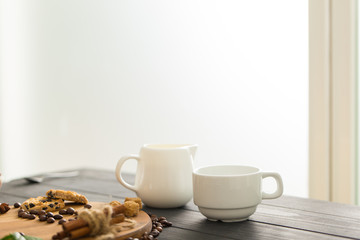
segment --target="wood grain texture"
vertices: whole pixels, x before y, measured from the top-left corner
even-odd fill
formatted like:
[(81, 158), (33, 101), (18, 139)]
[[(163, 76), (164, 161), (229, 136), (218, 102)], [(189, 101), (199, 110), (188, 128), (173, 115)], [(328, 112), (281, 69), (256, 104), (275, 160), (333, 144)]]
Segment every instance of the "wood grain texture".
[[(286, 196), (273, 200), (266, 200), (258, 206), (256, 213), (251, 216), (249, 220), (242, 223), (233, 223), (211, 222), (201, 215), (192, 201), (182, 208), (170, 209), (157, 209), (144, 207), (144, 211), (153, 213), (159, 216), (164, 216), (173, 223), (173, 227), (164, 229), (158, 240), (195, 239), (308, 239), (360, 239), (360, 208), (357, 206)], [(11, 204), (17, 201), (22, 201), (36, 193), (43, 193), (52, 188), (73, 190), (83, 194), (91, 201), (97, 201), (108, 202), (114, 200), (123, 201), (125, 197), (134, 197), (134, 193), (124, 188), (117, 182), (114, 172), (88, 169), (82, 169), (79, 177), (63, 179), (53, 179), (40, 184), (29, 184), (22, 180), (6, 183), (0, 192), (0, 202), (7, 202)], [(131, 183), (135, 180), (133, 175), (126, 175), (127, 181)]]
[[(53, 235), (58, 232), (62, 231), (62, 226), (58, 224), (58, 220), (54, 223), (50, 224), (46, 222), (42, 222), (37, 219), (32, 220), (20, 218), (17, 215), (18, 209), (11, 207), (11, 209), (5, 214), (0, 215), (0, 238), (10, 233), (17, 232), (22, 232), (28, 235), (38, 237), (45, 240), (47, 239), (51, 239)], [(121, 240), (125, 239), (130, 236), (141, 236), (145, 232), (149, 232), (152, 227), (151, 220), (146, 212), (141, 211), (138, 216), (137, 216), (132, 219), (136, 220), (136, 226), (132, 229), (120, 232), (116, 237), (117, 240)], [(68, 203), (66, 207), (72, 207), (77, 210), (83, 209), (83, 205), (75, 204), (70, 204)], [(94, 209), (99, 208), (104, 205), (104, 203), (98, 202), (91, 202)], [(64, 219), (74, 218), (74, 215), (64, 215)], [(86, 238), (87, 240), (91, 240), (93, 238)]]

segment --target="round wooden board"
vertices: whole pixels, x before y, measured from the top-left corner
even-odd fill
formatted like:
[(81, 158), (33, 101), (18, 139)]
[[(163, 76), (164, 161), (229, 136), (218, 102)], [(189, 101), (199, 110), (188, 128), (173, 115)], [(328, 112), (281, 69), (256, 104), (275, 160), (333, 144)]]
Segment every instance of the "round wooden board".
[[(62, 231), (62, 227), (58, 224), (58, 220), (54, 223), (50, 224), (46, 222), (40, 222), (37, 217), (35, 220), (22, 219), (17, 216), (18, 209), (17, 209), (12, 206), (8, 212), (4, 214), (0, 214), (0, 238), (14, 232), (22, 232), (27, 235), (37, 237), (46, 240), (52, 239), (52, 236), (58, 232)], [(118, 234), (115, 239), (117, 240), (121, 240), (125, 239), (129, 237), (137, 237), (141, 236), (145, 232), (150, 232), (152, 227), (152, 223), (150, 218), (146, 212), (140, 211), (138, 215), (132, 219), (136, 220), (136, 224), (134, 228), (129, 230), (123, 231)], [(83, 205), (76, 204), (70, 203), (66, 203), (66, 207), (72, 207), (77, 210), (83, 209)], [(105, 204), (100, 202), (91, 202), (90, 204), (95, 208), (99, 208)], [(64, 219), (74, 218), (74, 215), (64, 215)], [(86, 239), (90, 240), (91, 238), (83, 238), (84, 240)]]

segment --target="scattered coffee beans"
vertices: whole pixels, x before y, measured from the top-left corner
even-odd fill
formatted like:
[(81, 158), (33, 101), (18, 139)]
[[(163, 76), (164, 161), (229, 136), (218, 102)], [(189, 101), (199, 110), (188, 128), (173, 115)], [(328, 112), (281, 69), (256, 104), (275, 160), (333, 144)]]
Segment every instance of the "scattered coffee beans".
[(45, 215), (39, 215), (39, 220), (42, 221), (46, 221), (47, 220), (47, 216)]
[(17, 202), (15, 203), (14, 204), (14, 208), (19, 208), (21, 205), (21, 203)]
[(68, 221), (65, 219), (60, 219), (58, 222), (58, 224), (62, 224)]
[(67, 213), (67, 214), (71, 215), (75, 213), (75, 209), (71, 207), (70, 207), (66, 209)]
[(125, 240), (157, 240), (157, 238), (160, 234), (162, 231), (164, 227), (168, 227), (172, 226), (172, 223), (168, 221), (167, 220), (165, 217), (159, 217), (159, 219), (156, 215), (149, 213), (148, 214), (152, 221), (152, 229), (150, 233), (145, 232), (142, 237), (138, 238), (134, 238), (130, 237)]
[(68, 214), (67, 213), (67, 210), (65, 209), (61, 209), (59, 212), (59, 214), (64, 215)]
[(92, 208), (92, 205), (88, 204), (84, 205), (84, 209), (85, 208), (89, 209)]
[(39, 214), (37, 210), (30, 210), (30, 214), (38, 215)]
[(38, 213), (38, 215), (46, 215), (46, 211), (42, 210), (41, 209)]
[(47, 219), (47, 223), (54, 223), (55, 221), (56, 220), (52, 217), (50, 217)]
[(30, 214), (29, 212), (25, 212), (20, 216), (23, 218), (29, 218)]
[(63, 216), (59, 214), (57, 214), (53, 216), (54, 218), (54, 219), (58, 220), (63, 218)]
[(18, 212), (18, 217), (21, 217), (22, 215), (25, 211), (26, 210), (20, 209)]

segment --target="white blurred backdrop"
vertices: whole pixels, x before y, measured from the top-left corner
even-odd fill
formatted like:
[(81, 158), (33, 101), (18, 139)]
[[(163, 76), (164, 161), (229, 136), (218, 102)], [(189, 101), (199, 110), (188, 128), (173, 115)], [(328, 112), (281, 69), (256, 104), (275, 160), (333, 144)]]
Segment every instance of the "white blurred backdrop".
[[(285, 186), (285, 194), (307, 197), (308, 181), (308, 16), (307, 1), (297, 0), (256, 0), (252, 1), (188, 0), (175, 1), (161, 0), (148, 1), (84, 0), (1, 0), (0, 73), (1, 88), (0, 123), (0, 170), (7, 181), (16, 178), (48, 171), (53, 171), (83, 167), (114, 170), (117, 160), (124, 154), (137, 153), (144, 143), (198, 143), (199, 147), (195, 161), (195, 167), (212, 164), (245, 164), (254, 165), (266, 171), (277, 171), (282, 175)], [(127, 171), (134, 172), (135, 162), (127, 164)]]

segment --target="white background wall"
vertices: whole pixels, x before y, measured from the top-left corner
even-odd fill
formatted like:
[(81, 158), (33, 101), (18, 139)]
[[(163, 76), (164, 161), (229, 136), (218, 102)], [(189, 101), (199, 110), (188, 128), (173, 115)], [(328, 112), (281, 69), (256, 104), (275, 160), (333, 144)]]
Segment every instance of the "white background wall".
[[(277, 171), (282, 175), (285, 186), (285, 194), (307, 197), (308, 137), (308, 88), (307, 1), (272, 0), (240, 1), (191, 0), (173, 1), (162, 0), (146, 1), (36, 0), (32, 1), (1, 0), (1, 130), (1, 149), (0, 169), (7, 180), (36, 173), (81, 167), (93, 167), (113, 170), (120, 155), (138, 152), (143, 143), (199, 143), (195, 167), (211, 164), (246, 164), (255, 165), (267, 171)], [(128, 171), (134, 171), (134, 165), (128, 164)]]

